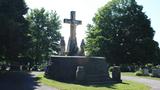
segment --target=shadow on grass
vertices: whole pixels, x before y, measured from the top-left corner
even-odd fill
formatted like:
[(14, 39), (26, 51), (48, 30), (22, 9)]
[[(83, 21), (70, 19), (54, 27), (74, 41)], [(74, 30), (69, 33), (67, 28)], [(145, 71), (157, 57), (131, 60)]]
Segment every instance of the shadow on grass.
[(1, 72), (0, 75), (0, 90), (35, 90), (38, 85), (39, 87), (39, 83), (38, 80), (42, 78), (40, 78), (34, 77), (34, 76), (26, 72), (14, 71), (10, 72)]
[(90, 86), (97, 87), (104, 87), (113, 89), (117, 89), (115, 87), (116, 84), (120, 84), (124, 85), (122, 84), (129, 85), (129, 83), (121, 82), (123, 83), (112, 83), (100, 84), (92, 85)]
[[(91, 87), (100, 88), (105, 88), (116, 89), (114, 90), (118, 89), (114, 86), (118, 84), (125, 85), (129, 85), (129, 83), (123, 82), (122, 83), (110, 82), (111, 81), (101, 84), (88, 84), (83, 82), (81, 83), (76, 82), (72, 81), (74, 82), (69, 82), (56, 80), (49, 78), (46, 79), (57, 81), (55, 82), (59, 82), (65, 84), (71, 84), (78, 85), (86, 87), (90, 87), (91, 85)], [(45, 76), (44, 78), (46, 78)]]

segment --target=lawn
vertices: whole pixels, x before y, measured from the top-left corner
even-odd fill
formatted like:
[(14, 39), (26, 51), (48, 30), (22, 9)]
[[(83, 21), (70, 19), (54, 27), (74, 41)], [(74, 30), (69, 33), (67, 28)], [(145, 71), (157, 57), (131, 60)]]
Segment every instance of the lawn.
[(40, 78), (41, 78), (40, 81), (41, 82), (47, 85), (52, 86), (61, 90), (149, 90), (151, 89), (147, 86), (143, 84), (135, 82), (129, 81), (123, 81), (123, 83), (113, 84), (109, 84), (93, 85), (83, 85), (73, 84), (61, 82), (45, 78), (44, 76), (43, 78), (43, 74), (36, 76)]
[(134, 72), (122, 72), (121, 75), (124, 76), (132, 76), (137, 77), (150, 79), (155, 80), (160, 80), (160, 78), (153, 77), (149, 76), (136, 76)]

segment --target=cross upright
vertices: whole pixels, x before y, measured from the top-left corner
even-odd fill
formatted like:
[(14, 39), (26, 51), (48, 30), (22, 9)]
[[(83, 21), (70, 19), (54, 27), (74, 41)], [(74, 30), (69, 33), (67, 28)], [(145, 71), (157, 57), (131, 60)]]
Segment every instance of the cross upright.
[(71, 19), (64, 19), (64, 23), (69, 23), (70, 25), (70, 37), (71, 39), (75, 39), (76, 37), (76, 26), (82, 24), (82, 21), (78, 20), (76, 20), (76, 12), (75, 11), (71, 11), (70, 18)]
[(70, 56), (76, 56), (78, 53), (78, 49), (76, 37), (76, 26), (82, 24), (82, 21), (78, 20), (76, 20), (76, 16), (75, 11), (71, 11), (71, 14), (70, 19), (64, 19), (64, 23), (69, 23), (70, 25), (70, 36), (68, 42), (67, 51), (67, 55)]

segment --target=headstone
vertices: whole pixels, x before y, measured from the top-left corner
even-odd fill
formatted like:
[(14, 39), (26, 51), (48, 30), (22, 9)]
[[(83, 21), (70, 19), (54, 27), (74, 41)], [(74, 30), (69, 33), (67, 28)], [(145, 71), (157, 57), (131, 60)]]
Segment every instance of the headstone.
[(121, 74), (120, 67), (118, 66), (113, 66), (112, 73), (112, 79), (115, 81), (122, 82), (121, 78)]
[(70, 24), (70, 34), (68, 42), (67, 51), (68, 54), (66, 55), (71, 56), (76, 56), (78, 52), (78, 49), (76, 35), (76, 26), (82, 24), (82, 21), (78, 20), (76, 20), (76, 12), (75, 11), (71, 11), (71, 14), (70, 19), (64, 19), (64, 23), (66, 23)]
[(160, 77), (160, 69), (152, 69), (152, 76), (156, 77)]
[(143, 69), (143, 74), (145, 75), (149, 75), (149, 70), (146, 68)]
[(77, 81), (82, 82), (85, 80), (85, 71), (83, 66), (77, 66), (76, 75), (76, 79)]
[(61, 56), (65, 56), (65, 42), (64, 37), (61, 37), (60, 44), (60, 51), (59, 55)]

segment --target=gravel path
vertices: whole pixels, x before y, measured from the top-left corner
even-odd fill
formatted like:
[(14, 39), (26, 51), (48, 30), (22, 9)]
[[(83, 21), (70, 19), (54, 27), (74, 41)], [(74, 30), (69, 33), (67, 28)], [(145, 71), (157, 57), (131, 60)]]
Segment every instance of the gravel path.
[[(59, 90), (57, 89), (49, 86), (43, 85), (45, 84), (40, 83), (38, 87), (37, 85), (35, 90)], [(33, 75), (34, 78), (36, 75), (44, 73), (45, 72), (33, 72), (29, 74)]]
[(152, 90), (160, 90), (160, 81), (156, 80), (147, 79), (143, 78), (136, 77), (126, 76), (122, 76), (122, 80), (129, 80), (138, 82), (143, 83), (149, 86), (149, 88), (150, 86)]
[(39, 85), (41, 86), (37, 86), (34, 90), (58, 90), (58, 89), (51, 87), (41, 84)]
[(29, 74), (31, 73), (21, 72), (6, 72), (8, 73), (0, 74), (0, 90), (58, 90), (58, 89), (44, 85), (38, 82), (39, 78), (38, 77), (37, 79), (33, 73)]

